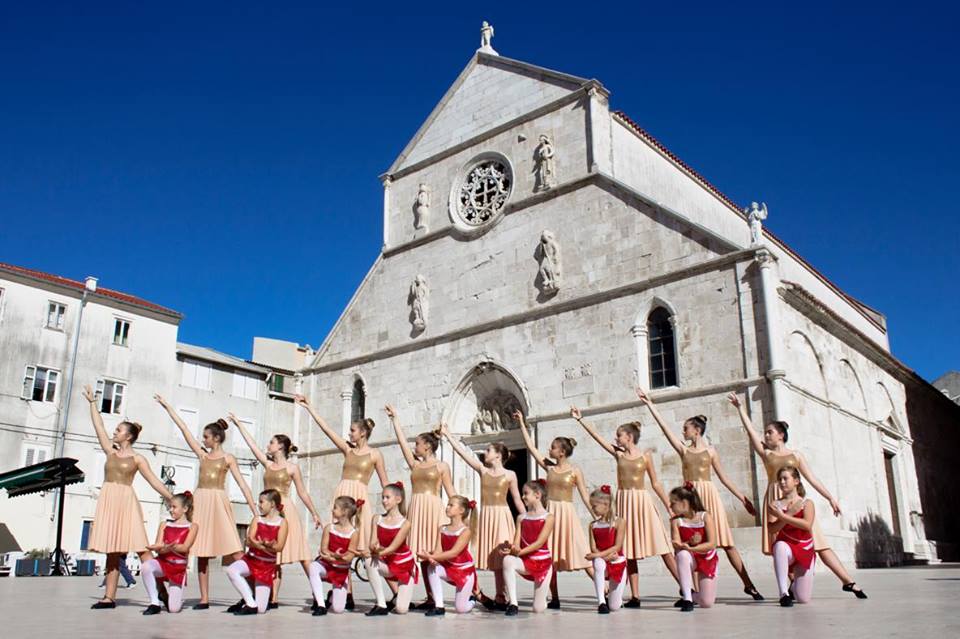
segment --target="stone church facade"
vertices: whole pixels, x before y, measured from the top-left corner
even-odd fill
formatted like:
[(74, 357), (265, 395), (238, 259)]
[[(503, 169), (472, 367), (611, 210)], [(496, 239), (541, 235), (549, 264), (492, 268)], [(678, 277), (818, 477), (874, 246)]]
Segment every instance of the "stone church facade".
[[(517, 405), (527, 414), (542, 451), (555, 435), (572, 435), (580, 441), (573, 458), (592, 485), (615, 484), (615, 463), (568, 417), (571, 403), (611, 439), (618, 423), (642, 420), (642, 445), (653, 449), (665, 489), (680, 483), (680, 461), (636, 398), (636, 384), (648, 388), (667, 419), (678, 428), (687, 417), (701, 413), (710, 418), (707, 433), (734, 482), (758, 504), (767, 480), (725, 395), (733, 390), (745, 395), (755, 424), (782, 418), (791, 424), (789, 445), (803, 451), (817, 476), (841, 502), (843, 516), (832, 517), (825, 500), (815, 497), (823, 528), (844, 562), (871, 563), (867, 550), (898, 536), (907, 557), (928, 558), (900, 365), (891, 355), (884, 316), (848, 296), (761, 225), (765, 206), (746, 214), (623, 113), (612, 111), (603, 84), (504, 58), (485, 45), (472, 59), (384, 176), (383, 250), (303, 375), (303, 389), (322, 416), (345, 429), (361, 413), (378, 421), (371, 443), (383, 447), (391, 480), (410, 477), (381, 407), (393, 402), (410, 437), (444, 420), (475, 451), (498, 439), (520, 453), (514, 467), (524, 476), (538, 476), (508, 412)], [(311, 493), (326, 508), (343, 459), (317, 428), (301, 434)], [(759, 560), (759, 522), (722, 490), (738, 541), (750, 561)], [(457, 491), (478, 498), (474, 473), (445, 447), (442, 457), (452, 464)], [(660, 562), (646, 562), (644, 570), (661, 571)]]

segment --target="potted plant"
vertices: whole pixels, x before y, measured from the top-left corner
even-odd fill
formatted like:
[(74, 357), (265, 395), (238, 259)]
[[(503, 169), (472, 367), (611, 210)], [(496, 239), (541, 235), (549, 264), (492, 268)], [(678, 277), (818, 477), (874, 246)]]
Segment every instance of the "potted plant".
[(49, 575), (51, 566), (51, 551), (46, 548), (42, 549), (33, 549), (27, 552), (22, 559), (17, 560), (16, 567), (16, 576), (44, 576)]

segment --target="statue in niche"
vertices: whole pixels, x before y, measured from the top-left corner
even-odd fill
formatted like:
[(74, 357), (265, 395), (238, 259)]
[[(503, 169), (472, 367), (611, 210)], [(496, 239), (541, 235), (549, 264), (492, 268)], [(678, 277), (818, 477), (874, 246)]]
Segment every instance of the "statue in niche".
[(535, 187), (536, 192), (548, 190), (556, 185), (555, 176), (555, 171), (554, 152), (550, 138), (545, 134), (539, 136), (540, 143), (535, 150), (535, 178), (536, 182)]
[(540, 262), (539, 275), (542, 292), (546, 295), (554, 295), (559, 291), (561, 279), (560, 246), (551, 231), (543, 230), (537, 250), (537, 258)]
[(752, 203), (743, 210), (748, 217), (750, 232), (752, 246), (762, 243), (762, 223), (768, 216), (768, 211), (765, 203), (750, 202)]
[(511, 429), (516, 429), (518, 425), (511, 416), (514, 411), (522, 409), (520, 403), (511, 393), (498, 390), (492, 395), (486, 398), (478, 404), (478, 411), (471, 425), (471, 434), (476, 435), (496, 433)]
[(429, 186), (425, 184), (420, 184), (415, 203), (414, 210), (415, 215), (414, 224), (415, 229), (427, 229), (427, 222), (431, 201), (432, 192)]
[(408, 302), (411, 307), (411, 321), (415, 330), (420, 331), (425, 330), (427, 321), (427, 305), (429, 290), (425, 279), (422, 275), (418, 274), (411, 285), (408, 298)]
[(487, 22), (483, 20), (481, 30), (481, 45), (480, 49), (484, 51), (492, 51), (492, 38), (494, 35), (494, 27)]

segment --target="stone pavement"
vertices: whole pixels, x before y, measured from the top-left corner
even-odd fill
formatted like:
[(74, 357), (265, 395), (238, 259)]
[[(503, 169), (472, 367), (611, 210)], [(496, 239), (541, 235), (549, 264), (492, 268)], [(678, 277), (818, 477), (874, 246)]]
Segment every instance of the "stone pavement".
[[(278, 610), (254, 617), (236, 617), (224, 613), (223, 607), (237, 598), (222, 572), (212, 574), (215, 607), (207, 611), (141, 617), (146, 600), (142, 584), (119, 591), (120, 604), (116, 610), (88, 610), (99, 594), (99, 578), (0, 578), (0, 637), (37, 639), (53, 637), (112, 639), (117, 637), (162, 638), (209, 636), (267, 637), (322, 636), (325, 632), (340, 637), (450, 637), (452, 633), (466, 633), (478, 637), (572, 637), (608, 631), (615, 638), (630, 633), (702, 638), (707, 637), (886, 637), (923, 635), (934, 637), (960, 636), (960, 618), (954, 609), (960, 590), (960, 564), (925, 567), (859, 571), (854, 575), (871, 597), (863, 602), (842, 591), (832, 575), (818, 574), (812, 604), (783, 610), (777, 605), (772, 574), (756, 571), (761, 591), (769, 597), (765, 603), (754, 603), (739, 592), (738, 581), (722, 576), (718, 604), (713, 609), (682, 613), (671, 607), (677, 592), (668, 577), (649, 577), (642, 579), (643, 608), (598, 616), (588, 580), (580, 575), (562, 575), (560, 584), (566, 609), (533, 616), (529, 612), (530, 582), (520, 583), (521, 613), (516, 619), (478, 611), (462, 616), (451, 614), (451, 603), (445, 618), (426, 618), (421, 614), (367, 618), (358, 612), (312, 618), (304, 605), (309, 592), (303, 576), (289, 570)], [(359, 608), (365, 610), (372, 599), (367, 585), (358, 582)], [(488, 573), (480, 580), (489, 593), (492, 584)], [(196, 597), (196, 583), (192, 576), (190, 594)]]

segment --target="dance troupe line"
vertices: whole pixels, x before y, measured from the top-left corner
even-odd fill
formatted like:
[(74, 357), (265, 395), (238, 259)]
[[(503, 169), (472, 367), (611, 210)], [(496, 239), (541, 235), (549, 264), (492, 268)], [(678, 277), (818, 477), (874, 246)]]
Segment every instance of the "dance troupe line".
[[(106, 555), (106, 593), (92, 608), (115, 609), (120, 559), (129, 552), (139, 553), (149, 603), (143, 615), (182, 611), (189, 557), (196, 557), (200, 598), (193, 610), (209, 609), (210, 559), (223, 557), (227, 576), (241, 598), (226, 610), (239, 615), (255, 615), (277, 607), (283, 566), (299, 562), (313, 590), (313, 616), (355, 610), (350, 567), (356, 558), (363, 560), (376, 603), (365, 615), (404, 614), (414, 608), (432, 617), (446, 614), (443, 581), (455, 587), (454, 611), (468, 614), (478, 603), (489, 612), (518, 615), (518, 576), (533, 582), (533, 613), (562, 608), (556, 573), (583, 570), (593, 580), (599, 614), (641, 606), (637, 561), (659, 556), (680, 587), (675, 607), (684, 612), (714, 606), (717, 589), (718, 549), (722, 549), (742, 582), (745, 595), (763, 601), (737, 550), (713, 474), (753, 516), (755, 507), (724, 473), (717, 451), (704, 440), (708, 420), (702, 415), (685, 420), (679, 438), (664, 420), (650, 396), (638, 388), (638, 396), (681, 459), (684, 484), (666, 492), (659, 482), (651, 451), (639, 448), (640, 421), (619, 425), (613, 442), (605, 440), (574, 406), (569, 414), (616, 461), (617, 488), (604, 485), (589, 492), (583, 472), (570, 461), (577, 443), (572, 437), (555, 437), (546, 455), (537, 450), (521, 411), (513, 414), (528, 450), (547, 477), (518, 485), (516, 474), (505, 467), (511, 454), (503, 442), (488, 443), (481, 460), (441, 424), (437, 430), (417, 435), (412, 450), (393, 406), (384, 407), (410, 473), (410, 497), (402, 481), (389, 482), (382, 454), (368, 444), (375, 423), (370, 418), (351, 424), (348, 440), (335, 433), (302, 395), (295, 398), (343, 455), (342, 475), (335, 492), (330, 521), (325, 525), (303, 483), (301, 470), (289, 457), (298, 450), (285, 434), (274, 435), (263, 451), (233, 414), (204, 427), (201, 444), (164, 397), (155, 396), (200, 462), (196, 490), (171, 494), (133, 447), (143, 427), (131, 421), (121, 422), (110, 437), (106, 431), (91, 387), (84, 389), (97, 439), (108, 457), (88, 547)], [(802, 454), (786, 447), (789, 426), (774, 420), (758, 433), (737, 394), (728, 397), (767, 473), (768, 483), (761, 512), (763, 552), (772, 556), (781, 607), (810, 602), (817, 556), (839, 578), (843, 591), (865, 598), (821, 533), (816, 508), (806, 497), (804, 481), (823, 496), (839, 516), (839, 504), (813, 475)], [(231, 422), (264, 468), (264, 489), (255, 501), (234, 457), (222, 449)], [(147, 539), (142, 508), (131, 485), (138, 472), (167, 502), (170, 517), (160, 525), (153, 544)], [(480, 503), (454, 493), (449, 465), (436, 457), (442, 437), (480, 478)], [(230, 473), (253, 514), (244, 542), (240, 540), (225, 482)], [(291, 485), (323, 535), (318, 553), (309, 552), (306, 528), (292, 505)], [(382, 487), (381, 514), (366, 500), (374, 471)], [(479, 589), (477, 570), (494, 572), (495, 592), (492, 598)], [(575, 491), (594, 518), (585, 532), (574, 506)], [(669, 533), (656, 510), (658, 499), (670, 515)], [(413, 603), (414, 589), (423, 580), (426, 596)], [(520, 514), (512, 517), (508, 498)]]

